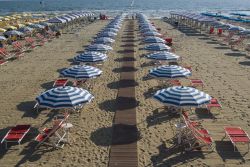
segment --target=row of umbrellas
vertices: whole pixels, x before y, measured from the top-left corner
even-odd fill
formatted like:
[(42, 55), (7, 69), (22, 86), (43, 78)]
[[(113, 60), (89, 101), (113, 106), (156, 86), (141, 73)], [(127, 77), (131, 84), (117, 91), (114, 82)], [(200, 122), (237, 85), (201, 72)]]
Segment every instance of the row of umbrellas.
[[(197, 107), (206, 104), (210, 103), (211, 97), (207, 94), (203, 92), (191, 87), (178, 86), (174, 86), (165, 89), (159, 90), (154, 94), (153, 98), (165, 105), (169, 105), (179, 107)], [(161, 65), (163, 66), (156, 67), (150, 70), (149, 71), (149, 75), (155, 78), (160, 79), (166, 79), (179, 78), (191, 76), (191, 71), (187, 69), (180, 66), (174, 65)], [(149, 38), (154, 38), (157, 31), (153, 24), (152, 25), (146, 16), (142, 14), (138, 14), (140, 31), (143, 34), (153, 34)], [(167, 61), (178, 60), (180, 56), (165, 50), (161, 51), (156, 50), (159, 51), (147, 55), (146, 58), (157, 60), (163, 60)], [(152, 40), (152, 45), (164, 45), (163, 41), (159, 40)], [(147, 40), (150, 36), (145, 35), (143, 41)], [(145, 42), (146, 44), (151, 43), (149, 42)], [(155, 33), (148, 33), (153, 32)]]
[(171, 15), (174, 16), (178, 16), (179, 18), (183, 18), (188, 19), (193, 21), (197, 21), (203, 23), (209, 24), (209, 25), (214, 27), (217, 28), (221, 28), (221, 29), (233, 32), (236, 32), (240, 34), (241, 35), (246, 35), (250, 34), (250, 30), (240, 26), (236, 26), (232, 24), (221, 22), (223, 21), (218, 21), (214, 18), (208, 17), (210, 16), (205, 14), (201, 14), (186, 12), (171, 12)]
[[(80, 107), (87, 103), (91, 101), (94, 97), (91, 93), (84, 89), (76, 87), (64, 86), (66, 87), (59, 87), (51, 89), (43, 93), (36, 98), (36, 100), (40, 107), (55, 109), (68, 108), (75, 108)], [(115, 36), (112, 36), (112, 40), (109, 39), (109, 32), (114, 31), (118, 32), (123, 19), (123, 15), (117, 17), (106, 26), (97, 36), (97, 37), (89, 47), (87, 47), (87, 51), (82, 54), (78, 55), (74, 57), (74, 61), (82, 63), (95, 63), (101, 61), (107, 60), (107, 55), (98, 51), (104, 51), (99, 49), (99, 47), (93, 47), (96, 46), (101, 46), (105, 45), (105, 47), (112, 47), (104, 44), (110, 44), (114, 42)], [(98, 77), (102, 74), (102, 70), (95, 67), (83, 64), (68, 68), (64, 70), (60, 73), (63, 77), (72, 79), (76, 80), (80, 80), (94, 78)], [(94, 42), (97, 41), (97, 43)]]

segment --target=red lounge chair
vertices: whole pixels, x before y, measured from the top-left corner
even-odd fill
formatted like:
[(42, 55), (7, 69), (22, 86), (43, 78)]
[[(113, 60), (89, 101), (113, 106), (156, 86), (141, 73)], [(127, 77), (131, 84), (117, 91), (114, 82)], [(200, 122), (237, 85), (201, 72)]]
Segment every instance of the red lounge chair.
[(73, 83), (74, 86), (79, 86), (87, 81), (87, 79), (83, 80), (78, 80), (74, 81), (74, 85)]
[(36, 42), (33, 38), (29, 37), (27, 37), (26, 39), (25, 37), (26, 45), (27, 46), (31, 48), (35, 48), (37, 46), (42, 46), (45, 44), (42, 42), (36, 43)]
[(20, 42), (16, 41), (17, 42), (13, 42), (12, 45), (15, 51), (21, 53), (22, 53), (29, 50), (30, 48), (23, 46)]
[(191, 85), (192, 87), (196, 87), (201, 86), (203, 89), (204, 85), (204, 82), (202, 80), (198, 79), (190, 79)]
[(0, 61), (0, 65), (3, 65), (7, 63), (9, 61), (1, 60)]
[(182, 85), (180, 81), (181, 80), (170, 80), (169, 83), (174, 86), (181, 86)]
[(48, 41), (48, 39), (44, 37), (44, 36), (39, 33), (37, 33), (36, 36), (37, 37), (39, 41), (44, 43)]
[[(56, 117), (53, 121), (53, 127), (49, 128), (44, 128), (41, 133), (39, 133), (35, 139), (38, 143), (36, 147), (37, 149), (40, 145), (44, 144), (48, 144), (53, 146), (54, 147), (63, 148), (64, 144), (63, 142), (65, 141), (64, 137), (65, 138), (67, 134), (66, 132), (62, 130), (64, 123), (66, 123), (67, 120), (69, 116), (69, 114), (65, 114), (63, 117), (59, 117), (59, 118)], [(52, 139), (53, 137), (53, 141)]]
[(211, 109), (212, 108), (222, 108), (221, 104), (219, 102), (216, 98), (212, 98), (209, 105), (208, 103), (206, 106), (209, 112)]
[(53, 87), (66, 86), (67, 82), (68, 84), (68, 79), (58, 79), (54, 82)]
[(248, 135), (242, 128), (238, 127), (226, 127), (224, 128), (225, 132), (225, 136), (228, 136), (230, 140), (234, 147), (234, 151), (235, 151), (236, 145), (236, 143), (244, 143), (248, 144), (248, 150), (249, 152), (249, 147), (250, 139)]
[(10, 129), (2, 140), (1, 143), (5, 142), (5, 146), (7, 150), (7, 143), (10, 142), (15, 142), (19, 144), (19, 146), (21, 142), (25, 136), (29, 131), (31, 127), (31, 125), (16, 125), (16, 126)]
[(8, 52), (5, 48), (0, 48), (0, 55), (4, 60), (8, 60), (16, 57), (21, 56), (21, 53), (20, 55), (16, 53), (17, 54), (12, 54)]

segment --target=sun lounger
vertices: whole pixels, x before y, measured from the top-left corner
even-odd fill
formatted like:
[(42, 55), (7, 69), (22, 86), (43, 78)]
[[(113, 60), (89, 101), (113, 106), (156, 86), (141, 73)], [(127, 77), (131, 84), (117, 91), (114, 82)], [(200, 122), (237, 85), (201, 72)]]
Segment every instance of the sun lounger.
[(88, 80), (86, 79), (84, 80), (75, 80), (73, 84), (75, 86), (80, 86)]
[(59, 79), (58, 79), (54, 82), (53, 87), (64, 86), (66, 86), (67, 82), (68, 84), (68, 79), (61, 78)]
[(243, 42), (246, 38), (245, 36), (239, 36), (239, 38), (237, 39), (231, 39), (228, 44), (231, 46), (231, 50), (232, 49), (236, 46), (242, 44)]
[(14, 58), (16, 58), (22, 55), (23, 54), (18, 52), (13, 54), (12, 54), (8, 52), (5, 48), (0, 48), (0, 55), (4, 60), (8, 60)]
[(222, 106), (216, 98), (212, 98), (209, 104), (206, 105), (208, 111), (212, 110), (210, 109), (213, 108), (222, 108)]
[(28, 50), (31, 48), (29, 48), (24, 46), (19, 42), (17, 41), (12, 43), (13, 48), (16, 52), (23, 53)]
[(42, 42), (37, 43), (34, 39), (30, 37), (26, 37), (25, 39), (26, 43), (26, 47), (27, 46), (31, 48), (35, 48), (37, 46), (42, 46), (45, 44)]
[(44, 42), (44, 43), (48, 41), (48, 39), (44, 37), (44, 36), (39, 33), (37, 33), (36, 36), (40, 42)]
[(65, 114), (62, 118), (55, 118), (53, 121), (53, 126), (50, 128), (44, 128), (40, 134), (39, 133), (35, 139), (36, 143), (37, 141), (38, 143), (36, 147), (37, 148), (43, 144), (50, 145), (54, 147), (61, 148), (65, 147), (64, 146), (65, 138), (67, 134), (63, 129), (63, 126), (66, 122), (69, 116), (69, 114)]
[(5, 143), (5, 146), (7, 150), (7, 143), (14, 142), (19, 144), (19, 146), (21, 142), (25, 136), (29, 131), (31, 127), (30, 125), (16, 125), (16, 126), (11, 128), (4, 137), (1, 142), (2, 143), (0, 144)]
[(176, 80), (178, 79), (174, 80), (170, 80), (169, 83), (174, 86), (181, 86), (182, 85), (180, 81), (181, 80)]
[(0, 65), (3, 65), (7, 63), (9, 61), (1, 60), (0, 61)]
[(242, 128), (238, 127), (226, 127), (224, 128), (225, 132), (225, 136), (228, 136), (230, 140), (234, 147), (234, 152), (236, 149), (236, 143), (244, 143), (248, 144), (248, 150), (249, 152), (249, 147), (250, 139), (248, 135)]
[(196, 87), (201, 86), (203, 89), (204, 85), (204, 82), (202, 80), (198, 79), (190, 79), (190, 83), (191, 85), (189, 86)]

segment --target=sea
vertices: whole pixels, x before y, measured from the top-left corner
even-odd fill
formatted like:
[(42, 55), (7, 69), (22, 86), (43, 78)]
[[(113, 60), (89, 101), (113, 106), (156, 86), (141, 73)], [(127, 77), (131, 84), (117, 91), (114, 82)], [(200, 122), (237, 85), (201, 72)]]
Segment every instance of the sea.
[(167, 16), (170, 11), (179, 11), (202, 12), (219, 12), (223, 13), (240, 11), (250, 13), (250, 0), (0, 0), (0, 15), (6, 15), (18, 12), (27, 12), (48, 13), (59, 12), (80, 11), (89, 11), (93, 12), (97, 14), (102, 13), (106, 14), (115, 15), (124, 12), (142, 12), (151, 17), (160, 17)]

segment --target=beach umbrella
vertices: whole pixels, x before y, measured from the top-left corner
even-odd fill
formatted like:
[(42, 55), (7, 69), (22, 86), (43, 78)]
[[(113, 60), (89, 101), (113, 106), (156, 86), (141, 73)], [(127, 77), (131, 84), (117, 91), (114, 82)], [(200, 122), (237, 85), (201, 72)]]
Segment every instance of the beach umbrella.
[(38, 24), (32, 24), (30, 25), (29, 26), (29, 27), (39, 29), (43, 29), (45, 26)]
[(107, 31), (117, 33), (119, 30), (120, 29), (110, 28), (106, 28), (102, 31)]
[(111, 38), (105, 37), (102, 37), (95, 39), (94, 43), (101, 44), (110, 44), (114, 42), (115, 42), (115, 40)]
[(19, 36), (23, 35), (23, 33), (15, 30), (11, 30), (13, 31), (8, 31), (4, 32), (4, 35), (12, 36), (15, 35), (19, 35)]
[(41, 24), (39, 25), (47, 26), (51, 26), (53, 24), (46, 22), (42, 22), (38, 24)]
[(66, 20), (61, 18), (56, 17), (54, 18), (50, 19), (46, 22), (51, 23), (66, 23), (67, 21)]
[(0, 36), (0, 41), (4, 41), (7, 40), (4, 36)]
[(6, 32), (6, 30), (2, 28), (0, 28), (0, 32)]
[(164, 65), (162, 66), (161, 66), (154, 68), (150, 70), (149, 71), (149, 75), (153, 77), (162, 78), (177, 78), (191, 76), (191, 74), (190, 70), (187, 69), (180, 66), (174, 65)]
[(88, 51), (106, 51), (113, 50), (112, 47), (108, 46), (109, 45), (99, 44), (91, 44), (93, 45), (89, 45), (87, 48)]
[(230, 31), (244, 31), (245, 29), (245, 28), (238, 26), (234, 26), (232, 27), (231, 27), (227, 30)]
[(161, 51), (159, 52), (152, 53), (146, 56), (148, 59), (162, 60), (171, 61), (176, 61), (181, 57), (173, 53), (165, 51)]
[(98, 36), (99, 37), (114, 37), (118, 34), (113, 32), (107, 31), (103, 31), (105, 32), (101, 32)]
[(78, 65), (71, 67), (62, 71), (61, 74), (64, 78), (65, 77), (76, 79), (81, 79), (94, 78), (101, 75), (102, 73), (102, 71), (101, 70), (97, 68), (92, 66), (82, 65)]
[(168, 51), (171, 49), (169, 46), (168, 46), (164, 44), (160, 43), (154, 43), (156, 44), (151, 44), (144, 47), (145, 50), (154, 51), (165, 51), (163, 50)]
[(90, 52), (85, 52), (81, 54), (74, 57), (74, 61), (77, 62), (98, 62), (103, 61), (107, 59), (107, 55), (99, 52), (95, 52), (94, 51)]
[(8, 25), (8, 26), (3, 27), (8, 30), (8, 29), (12, 30), (16, 30), (17, 28), (18, 27)]
[(18, 31), (26, 33), (28, 32), (32, 32), (34, 29), (30, 27), (21, 27), (23, 28), (19, 28)]
[(162, 103), (166, 105), (169, 105), (179, 107), (198, 107), (202, 105), (210, 103), (211, 98), (212, 97), (207, 94), (194, 88), (190, 87), (178, 86), (173, 86), (175, 87), (170, 87), (166, 89), (163, 89), (158, 91), (154, 94), (153, 98)]
[(143, 42), (148, 43), (165, 43), (165, 40), (159, 37), (157, 37), (152, 36), (144, 38)]
[(39, 107), (43, 107), (48, 108), (55, 109), (72, 108), (77, 107), (83, 105), (83, 104), (91, 101), (94, 97), (93, 95), (88, 92), (88, 91), (81, 88), (75, 87), (66, 86), (64, 87), (57, 87), (49, 90), (43, 93), (36, 98), (37, 104), (38, 102)]
[(145, 36), (161, 36), (163, 35), (155, 31), (149, 31), (142, 34)]

